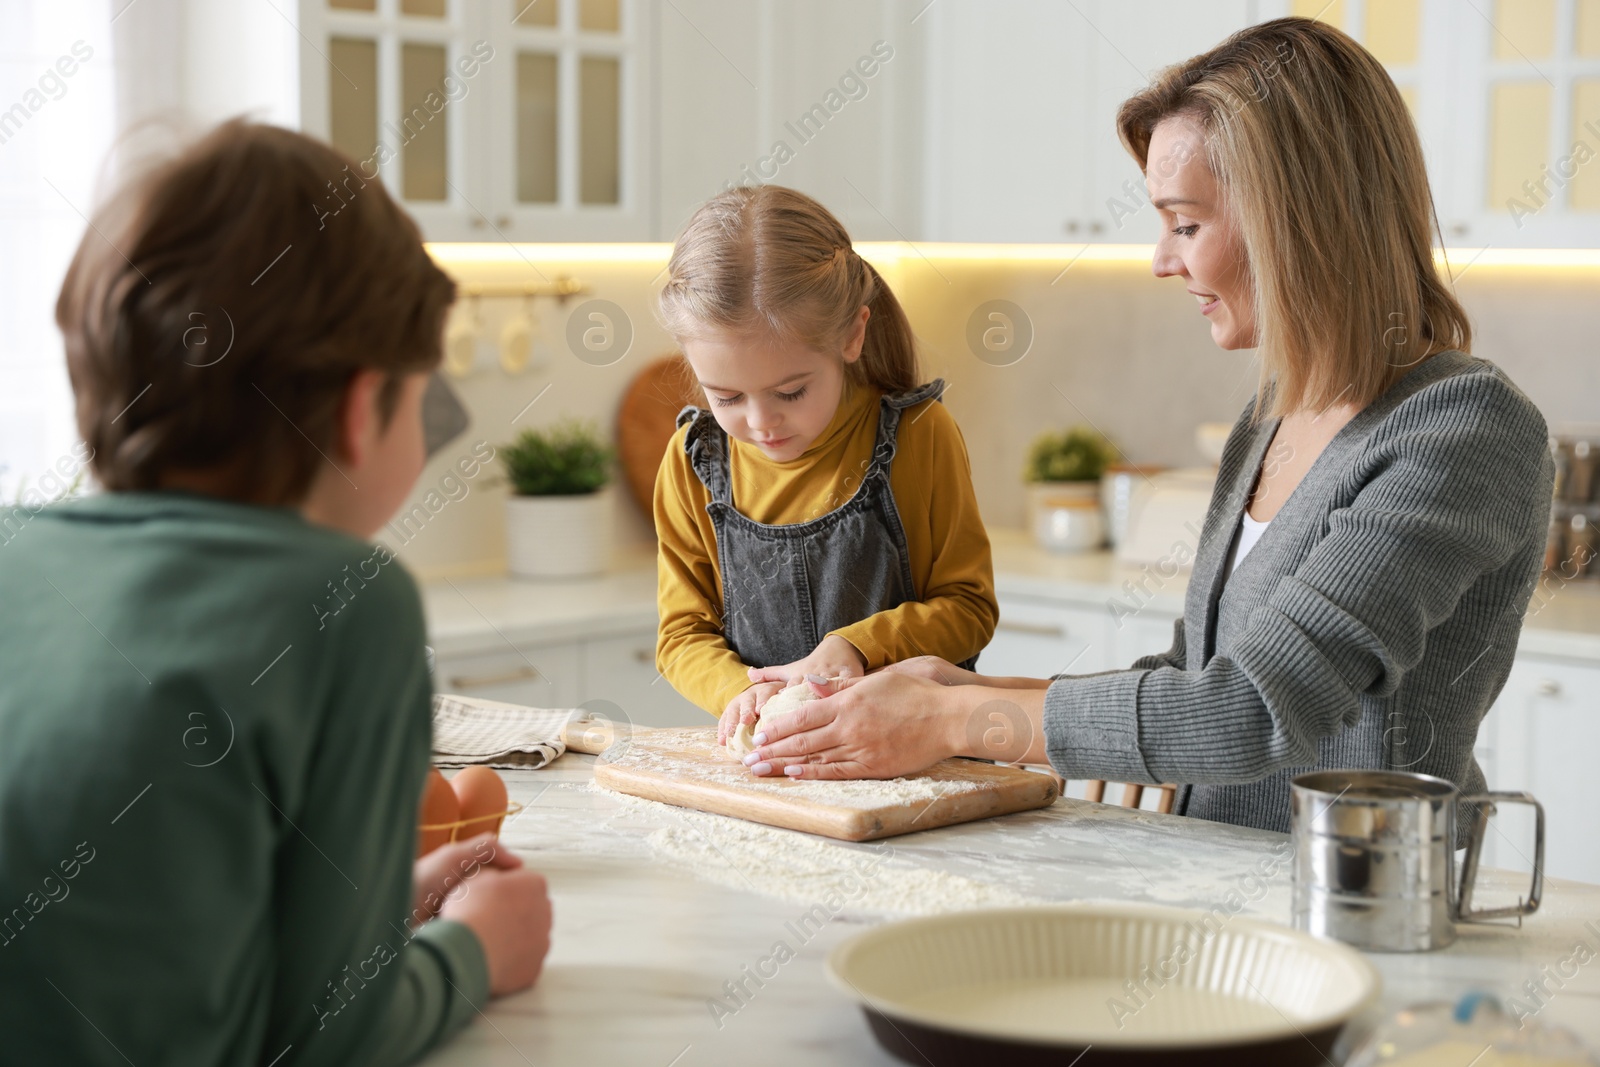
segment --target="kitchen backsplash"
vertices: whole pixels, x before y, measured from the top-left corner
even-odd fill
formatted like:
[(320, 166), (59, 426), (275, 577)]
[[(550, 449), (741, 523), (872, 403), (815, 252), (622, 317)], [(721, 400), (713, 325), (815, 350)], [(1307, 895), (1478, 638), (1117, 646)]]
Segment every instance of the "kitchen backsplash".
[[(924, 375), (947, 380), (946, 402), (967, 437), (981, 509), (990, 526), (1019, 527), (1024, 521), (1023, 460), (1031, 439), (1044, 429), (1085, 423), (1101, 429), (1135, 463), (1188, 466), (1203, 462), (1194, 442), (1196, 424), (1235, 419), (1255, 390), (1257, 367), (1251, 354), (1221, 352), (1211, 344), (1206, 323), (1177, 279), (1154, 279), (1139, 252), (1101, 246), (1074, 260), (1079, 246), (1048, 249), (1027, 245), (1011, 256), (990, 247), (877, 245), (862, 248), (897, 292), (921, 341)], [(669, 249), (665, 246), (435, 245), (432, 253), (463, 287), (543, 284), (571, 276), (588, 290), (560, 304), (542, 296), (531, 304), (539, 323), (533, 361), (521, 374), (507, 375), (498, 363), (501, 326), (530, 306), (518, 297), (463, 298), (454, 315), (476, 321), (479, 343), (475, 368), (454, 382), (472, 416), (470, 429), (431, 461), (406, 507), (385, 536), (423, 577), (496, 572), (504, 563), (503, 473), (495, 462), (466, 477), (486, 444), (497, 448), (522, 429), (574, 416), (594, 421), (611, 437), (622, 390), (645, 363), (674, 350), (653, 312)], [(1555, 429), (1600, 423), (1600, 264), (1545, 266), (1471, 260), (1469, 253), (1457, 257), (1457, 290), (1473, 318), (1476, 353), (1499, 363), (1535, 401)], [(568, 342), (573, 312), (597, 298), (619, 307), (633, 338), (622, 358), (578, 359)], [(650, 522), (618, 483), (613, 492), (619, 550), (643, 553), (654, 544)]]

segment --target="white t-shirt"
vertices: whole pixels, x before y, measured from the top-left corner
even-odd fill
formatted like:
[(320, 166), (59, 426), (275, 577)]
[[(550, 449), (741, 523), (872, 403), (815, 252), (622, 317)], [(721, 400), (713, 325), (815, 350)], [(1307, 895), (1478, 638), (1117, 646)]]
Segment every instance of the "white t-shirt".
[(1241, 513), (1241, 520), (1230, 553), (1227, 575), (1231, 575), (1260, 539), (1270, 524), (1270, 521), (1256, 521), (1246, 512)]

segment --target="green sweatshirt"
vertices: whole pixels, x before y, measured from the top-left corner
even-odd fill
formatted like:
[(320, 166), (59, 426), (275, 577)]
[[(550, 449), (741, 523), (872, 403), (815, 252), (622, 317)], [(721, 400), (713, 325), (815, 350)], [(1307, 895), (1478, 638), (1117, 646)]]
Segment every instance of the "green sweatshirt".
[(489, 995), (485, 958), (472, 931), (439, 920), (409, 928), (418, 800), (430, 753), (430, 684), (424, 660), (424, 623), (415, 583), (386, 550), (308, 523), (295, 513), (182, 494), (115, 493), (31, 511), (0, 512), (0, 995), (0, 1039), (17, 1063), (307, 1066), (404, 1063), (436, 1045), (471, 1017)]

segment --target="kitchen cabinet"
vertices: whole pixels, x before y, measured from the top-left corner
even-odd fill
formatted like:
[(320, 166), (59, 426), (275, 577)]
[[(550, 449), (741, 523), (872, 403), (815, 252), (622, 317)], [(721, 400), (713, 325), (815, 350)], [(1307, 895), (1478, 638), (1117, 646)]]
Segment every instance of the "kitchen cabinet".
[(1118, 142), (1114, 122), (1118, 106), (1162, 67), (1204, 51), (1245, 25), (1291, 14), (1319, 17), (1364, 43), (1386, 66), (1419, 126), (1445, 243), (1465, 247), (1600, 247), (1600, 5), (1593, 0), (1506, 0), (1480, 5), (1467, 0), (1224, 0), (1205, 4), (1160, 0), (1132, 4), (1090, 0), (1064, 6), (1045, 0), (1017, 0), (1009, 4), (942, 3), (928, 10), (928, 109), (924, 236), (925, 240), (1144, 243), (1155, 240), (1160, 222), (1145, 201), (1142, 175)]
[[(977, 2), (973, 0), (827, 0), (807, 5), (771, 0), (299, 0), (299, 109), (303, 129), (343, 148), (397, 193), (431, 240), (599, 241), (672, 239), (695, 206), (729, 185), (777, 182), (805, 190), (835, 210), (857, 240), (1149, 243), (1160, 233), (1139, 173), (1114, 131), (1117, 107), (1161, 68), (1210, 47), (1246, 24), (1290, 14), (1315, 15), (1353, 35), (1385, 63), (1418, 123), (1446, 244), (1467, 247), (1600, 247), (1600, 2), (1581, 0), (1208, 0)], [(330, 175), (329, 213), (357, 187)]]
[(1262, 18), (1288, 14), (1318, 15), (1354, 36), (1384, 62), (1411, 109), (1424, 144), (1437, 211), (1447, 245), (1504, 248), (1596, 247), (1600, 242), (1600, 132), (1600, 6), (1592, 0), (1344, 0), (1277, 0), (1261, 3)]
[(434, 670), (435, 684), (437, 691), (540, 707), (572, 707), (579, 703), (582, 670), (581, 647), (578, 642), (569, 642), (511, 647), (501, 639), (480, 653), (439, 657)]
[(926, 179), (923, 238), (934, 241), (1060, 241), (1105, 236), (1106, 222), (1097, 211), (1085, 156), (1093, 115), (1087, 103), (1092, 32), (1072, 6), (1048, 0), (1016, 0), (1003, 4), (934, 4), (921, 18), (928, 41)]
[(998, 596), (999, 618), (993, 639), (980, 655), (979, 670), (988, 675), (1044, 677), (1059, 673), (1079, 675), (1129, 667), (1137, 658), (1170, 649), (1175, 615), (1151, 610), (1117, 620), (1104, 604), (1009, 595)]
[(540, 707), (569, 708), (583, 706), (614, 721), (650, 726), (706, 725), (712, 721), (707, 714), (684, 699), (658, 674), (654, 665), (655, 633), (653, 629), (615, 636), (596, 636), (574, 641), (511, 647), (499, 636), (490, 635), (494, 646), (481, 651), (440, 657), (435, 668), (435, 684), (439, 691)]
[(927, 196), (925, 239), (944, 241), (977, 241), (1151, 243), (1158, 236), (1159, 218), (1147, 203), (1141, 170), (1122, 147), (1114, 125), (1118, 106), (1161, 68), (1195, 54), (1253, 20), (1248, 0), (1218, 0), (1204, 4), (1165, 0), (1136, 4), (1092, 0), (1062, 5), (1051, 0), (1018, 0), (1001, 5), (952, 2), (929, 9)]
[(715, 725), (712, 717), (677, 693), (655, 667), (656, 633), (652, 629), (622, 636), (588, 640), (583, 643), (583, 664), (580, 701), (592, 710), (632, 724), (654, 727)]
[(1046, 677), (1056, 673), (1086, 674), (1112, 668), (1112, 626), (1105, 609), (1009, 596), (998, 597), (999, 618), (993, 639), (980, 655), (979, 670), (988, 675)]
[(798, 188), (828, 205), (856, 240), (895, 240), (920, 237), (921, 139), (924, 119), (921, 21), (905, 0), (810, 0), (806, 3), (675, 0), (660, 7), (657, 76), (659, 239), (672, 240), (698, 205), (731, 185), (774, 183)]
[(1456, 153), (1451, 182), (1435, 181), (1441, 217), (1453, 242), (1490, 247), (1600, 247), (1600, 5), (1591, 0), (1498, 0), (1484, 18), (1471, 15), (1431, 22), (1429, 32), (1452, 33), (1455, 82), (1447, 115), (1436, 120), (1437, 137), (1448, 138)]
[[(1540, 800), (1546, 811), (1546, 874), (1600, 883), (1600, 835), (1596, 835), (1593, 786), (1595, 754), (1600, 752), (1600, 664), (1519, 654), (1500, 697), (1480, 730), (1480, 749), (1490, 762), (1483, 768), (1492, 789), (1525, 790)], [(1486, 861), (1510, 869), (1529, 869), (1532, 855), (1532, 819), (1519, 805), (1501, 807), (1497, 829), (1491, 831)]]
[(329, 140), (359, 163), (357, 179), (330, 174), (329, 195), (320, 209), (332, 215), (359, 190), (361, 180), (376, 177), (406, 206), (430, 240), (602, 241), (647, 239), (652, 233), (654, 159), (649, 114), (656, 5), (642, 0), (300, 0), (300, 117), (304, 131)]
[(1113, 622), (1113, 668), (1125, 668), (1141, 657), (1165, 652), (1172, 647), (1175, 616), (1146, 609), (1135, 616), (1122, 618)]

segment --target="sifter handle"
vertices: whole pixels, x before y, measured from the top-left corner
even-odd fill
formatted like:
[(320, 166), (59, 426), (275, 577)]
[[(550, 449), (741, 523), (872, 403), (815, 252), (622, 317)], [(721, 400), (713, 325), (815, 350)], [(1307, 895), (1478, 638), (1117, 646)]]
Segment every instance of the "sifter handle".
[[(1497, 792), (1460, 797), (1460, 803), (1472, 805), (1476, 815), (1469, 837), (1462, 873), (1460, 889), (1453, 917), (1457, 922), (1482, 922), (1530, 915), (1537, 911), (1541, 903), (1545, 844), (1545, 814), (1542, 805), (1528, 792)], [(1531, 884), (1527, 899), (1515, 905), (1498, 908), (1472, 909), (1472, 900), (1484, 838), (1497, 803), (1525, 803), (1535, 809), (1535, 847)]]

